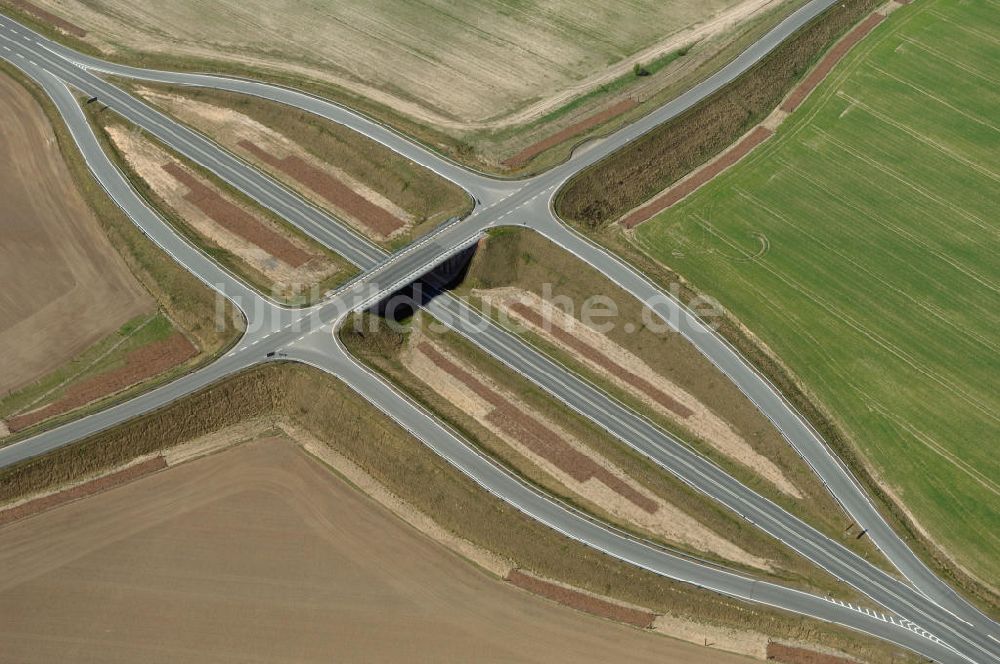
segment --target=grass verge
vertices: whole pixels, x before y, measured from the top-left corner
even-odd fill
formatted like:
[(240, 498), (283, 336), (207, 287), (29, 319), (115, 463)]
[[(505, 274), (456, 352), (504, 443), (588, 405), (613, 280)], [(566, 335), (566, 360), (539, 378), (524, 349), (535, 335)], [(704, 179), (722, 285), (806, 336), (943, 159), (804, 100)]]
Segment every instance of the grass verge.
[(618, 218), (664, 189), (730, 145), (771, 112), (815, 61), (844, 33), (879, 4), (879, 0), (846, 0), (829, 9), (774, 50), (753, 68), (728, 86), (686, 113), (654, 129), (627, 146), (573, 177), (556, 198), (555, 209), (562, 218), (592, 230)]

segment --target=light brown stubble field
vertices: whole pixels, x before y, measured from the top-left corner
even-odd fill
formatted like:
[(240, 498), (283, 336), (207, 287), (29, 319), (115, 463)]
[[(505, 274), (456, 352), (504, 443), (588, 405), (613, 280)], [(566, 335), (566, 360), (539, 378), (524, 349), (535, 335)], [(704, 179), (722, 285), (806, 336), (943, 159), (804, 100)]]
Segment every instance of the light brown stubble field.
[(176, 661), (195, 657), (200, 661), (403, 661), (418, 653), (427, 661), (606, 661), (627, 651), (630, 661), (734, 663), (748, 660), (628, 628), (553, 604), (493, 579), (408, 526), (331, 473), (286, 439), (265, 439), (201, 459), (3, 528), (0, 549), (0, 635), (7, 655), (18, 661)]
[(566, 103), (571, 98), (631, 71), (634, 58), (649, 60), (725, 31), (787, 0), (637, 0), (633, 2), (580, 2), (576, 0), (545, 0), (535, 3), (488, 0), (471, 3), (397, 0), (275, 4), (266, 0), (179, 0), (161, 3), (136, 3), (123, 0), (33, 0), (36, 4), (88, 32), (84, 40), (112, 57), (135, 54), (233, 62), (265, 75), (268, 70), (341, 86), (439, 128), (468, 130), (530, 121)]
[(4, 237), (0, 247), (0, 348), (6, 349), (0, 379), (0, 395), (22, 386), (55, 369), (135, 316), (153, 311), (153, 301), (131, 274), (104, 234), (97, 220), (74, 184), (44, 112), (25, 88), (0, 72), (0, 163), (4, 166), (0, 179), (0, 223)]

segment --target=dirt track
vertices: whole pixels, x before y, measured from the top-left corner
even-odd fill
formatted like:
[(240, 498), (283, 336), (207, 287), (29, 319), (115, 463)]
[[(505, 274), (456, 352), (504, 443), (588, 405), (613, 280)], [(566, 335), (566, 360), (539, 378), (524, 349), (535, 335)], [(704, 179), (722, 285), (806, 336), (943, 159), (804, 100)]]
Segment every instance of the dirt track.
[(47, 118), (28, 91), (4, 74), (0, 76), (0, 163), (5, 164), (0, 179), (0, 225), (3, 229), (3, 240), (0, 244), (0, 282), (4, 287), (0, 300), (0, 348), (17, 349), (17, 353), (5, 352), (0, 377), (0, 393), (5, 394), (53, 370), (129, 320), (153, 309), (153, 302), (131, 274), (105, 236), (99, 224), (76, 187), (64, 163)]
[(668, 639), (577, 612), (531, 595), (485, 575), (404, 524), (334, 476), (285, 439), (251, 443), (168, 470), (0, 529), (0, 610), (5, 659), (21, 662), (248, 661), (412, 661), (416, 652), (423, 661), (612, 661), (625, 653), (635, 662), (685, 661), (694, 664), (725, 664), (752, 661)]

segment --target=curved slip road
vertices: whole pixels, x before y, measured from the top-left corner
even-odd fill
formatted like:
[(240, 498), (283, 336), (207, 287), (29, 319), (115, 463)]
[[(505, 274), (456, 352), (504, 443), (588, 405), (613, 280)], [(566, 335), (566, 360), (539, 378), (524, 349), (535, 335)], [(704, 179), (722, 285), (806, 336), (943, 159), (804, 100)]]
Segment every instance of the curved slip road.
[[(623, 264), (572, 233), (559, 237), (558, 232), (568, 232), (551, 217), (548, 205), (556, 186), (579, 168), (589, 164), (662, 121), (680, 112), (707, 93), (708, 87), (684, 102), (666, 106), (645, 119), (647, 127), (634, 125), (614, 135), (578, 159), (535, 179), (516, 184), (516, 189), (509, 183), (496, 183), (494, 188), (481, 188), (480, 192), (489, 205), (480, 208), (468, 219), (452, 225), (430, 238), (387, 258), (379, 250), (362, 238), (341, 228), (339, 224), (265, 176), (258, 174), (244, 162), (220, 149), (209, 141), (177, 124), (98, 78), (66, 62), (34, 35), (20, 27), (12, 42), (18, 46), (16, 57), (34, 64), (30, 66), (53, 71), (89, 94), (97, 94), (103, 102), (199, 163), (215, 171), (228, 181), (346, 257), (370, 273), (356, 283), (357, 292), (352, 292), (353, 304), (358, 304), (357, 293), (365, 291), (371, 299), (390, 291), (433, 265), (460, 246), (474, 240), (482, 229), (492, 225), (519, 223), (536, 226), (579, 255), (589, 252), (602, 262), (592, 263), (622, 285), (630, 283), (624, 273), (612, 276), (617, 269), (630, 270)], [(456, 175), (454, 165), (421, 148), (415, 148), (421, 159), (440, 162), (432, 169), (442, 174), (449, 168), (452, 178), (467, 177), (471, 190), (480, 185), (484, 177), (474, 174)], [(750, 50), (713, 83), (720, 86), (767, 52), (762, 47)], [(511, 340), (494, 352), (514, 367), (523, 361), (527, 349), (520, 341)], [(814, 2), (780, 26), (769, 37), (796, 27), (830, 3)], [(685, 336), (712, 335), (705, 329), (699, 329), (697, 319), (691, 317), (691, 325)], [(568, 403), (575, 396), (565, 392), (563, 386), (556, 386), (554, 393)], [(410, 143), (391, 131), (378, 140), (402, 141), (404, 146)], [(308, 96), (315, 104), (345, 111), (334, 105)], [(605, 419), (621, 411), (612, 404), (609, 412), (600, 416)], [(854, 490), (864, 499), (863, 493), (852, 481), (847, 491)], [(288, 332), (273, 338), (274, 343), (288, 339)], [(833, 472), (850, 477), (838, 463)], [(740, 358), (733, 353), (735, 360), (756, 376)], [(794, 414), (778, 397), (778, 407)], [(800, 452), (808, 448), (789, 438)], [(930, 585), (945, 586), (931, 576)], [(671, 300), (665, 309), (680, 306)], [(626, 286), (634, 294), (639, 295), (642, 291)], [(466, 331), (472, 338), (482, 333)], [(510, 192), (501, 199), (496, 192)], [(826, 451), (817, 436), (816, 445)], [(898, 540), (887, 526), (888, 536)], [(277, 88), (283, 96), (290, 91)], [(705, 348), (692, 338), (704, 353)], [(180, 78), (193, 76), (178, 73)], [(668, 298), (652, 287), (661, 297)], [(719, 365), (717, 358), (709, 355)], [(266, 88), (264, 84), (252, 84)]]

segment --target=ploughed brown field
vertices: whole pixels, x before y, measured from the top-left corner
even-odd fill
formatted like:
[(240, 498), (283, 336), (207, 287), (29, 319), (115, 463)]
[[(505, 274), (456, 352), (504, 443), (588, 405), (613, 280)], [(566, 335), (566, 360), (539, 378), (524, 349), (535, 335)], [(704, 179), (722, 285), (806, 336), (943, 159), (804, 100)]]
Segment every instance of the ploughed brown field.
[(290, 441), (280, 438), (250, 443), (139, 479), (132, 483), (0, 528), (0, 633), (5, 658), (20, 662), (247, 661), (486, 661), (612, 661), (627, 652), (630, 661), (730, 663), (749, 660), (673, 640), (575, 611), (492, 578), (410, 527), (327, 470)]
[(73, 183), (45, 113), (26, 89), (0, 72), (0, 190), (0, 228), (4, 229), (0, 250), (0, 348), (6, 349), (0, 374), (0, 395), (12, 391), (50, 372), (136, 316), (154, 309), (153, 301), (130, 274), (127, 267), (106, 238), (98, 221)]

